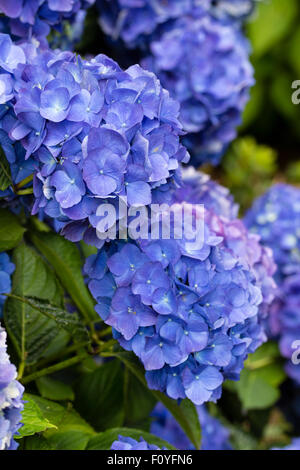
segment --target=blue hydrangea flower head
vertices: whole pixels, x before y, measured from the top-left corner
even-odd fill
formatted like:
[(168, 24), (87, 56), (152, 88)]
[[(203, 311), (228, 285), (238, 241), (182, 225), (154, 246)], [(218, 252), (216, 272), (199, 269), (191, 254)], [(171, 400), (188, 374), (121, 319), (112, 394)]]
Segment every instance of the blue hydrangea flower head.
[(255, 201), (253, 205), (244, 218), (245, 223), (251, 232), (258, 234), (261, 238), (261, 242), (272, 249), (275, 261), (278, 265), (277, 278), (279, 284), (283, 281), (286, 276), (300, 272), (300, 191), (298, 188), (284, 184), (276, 184), (269, 189), (266, 193)]
[(5, 0), (0, 0), (0, 12), (6, 16), (7, 28), (11, 35), (19, 39), (20, 38), (31, 41), (35, 41), (43, 46), (47, 46), (46, 36), (50, 33), (51, 27), (62, 31), (64, 21), (76, 21), (76, 13), (89, 7), (93, 4), (95, 0), (15, 0), (11, 1)]
[(153, 39), (150, 44), (150, 55), (141, 62), (144, 67), (155, 72), (161, 81), (162, 85), (170, 91), (171, 96), (178, 100), (181, 105), (180, 119), (187, 134), (184, 140), (185, 144), (192, 153), (192, 163), (196, 166), (208, 162), (216, 165), (224, 153), (228, 145), (236, 136), (236, 128), (240, 124), (242, 112), (249, 98), (249, 90), (254, 83), (253, 69), (249, 61), (249, 44), (239, 28), (215, 18), (208, 14), (198, 18), (187, 16), (178, 19), (173, 24), (160, 32), (159, 36)]
[(63, 234), (72, 241), (85, 240), (100, 247), (103, 242), (96, 237), (96, 228), (100, 218), (96, 213), (100, 203), (107, 200), (117, 206), (120, 198), (126, 197), (128, 206), (147, 206), (153, 201), (162, 186), (175, 183), (181, 162), (187, 162), (189, 157), (187, 151), (180, 143), (182, 128), (178, 120), (179, 106), (161, 86), (155, 75), (136, 65), (124, 71), (113, 61), (104, 55), (100, 55), (90, 60), (83, 60), (71, 52), (39, 51), (19, 69), (15, 77), (13, 113), (3, 127), (12, 141), (20, 142), (26, 151), (24, 161), (34, 161), (35, 166), (34, 185), (35, 202), (32, 213), (43, 211), (45, 215), (61, 223), (64, 228)]
[(15, 366), (10, 362), (9, 357), (6, 351), (6, 332), (0, 325), (0, 450), (15, 450), (18, 446), (18, 445), (13, 438), (17, 433), (21, 425), (21, 412), (24, 407), (22, 400), (22, 397), (24, 390), (23, 386), (16, 380), (17, 374)]
[(3, 253), (0, 253), (0, 316), (1, 318), (3, 311), (2, 313), (4, 303), (6, 299), (6, 296), (2, 294), (5, 294), (10, 293), (11, 289), (11, 276), (15, 269), (15, 268), (14, 264), (10, 262), (10, 258), (5, 252), (1, 252)]
[[(165, 440), (180, 450), (195, 450), (194, 446), (189, 440), (169, 411), (160, 403), (158, 403), (152, 413), (153, 420), (150, 428), (151, 433), (156, 435), (160, 438)], [(201, 450), (230, 450), (231, 446), (229, 440), (230, 433), (220, 422), (220, 421), (209, 414), (204, 405), (197, 407), (199, 419), (201, 425), (202, 439)]]
[(257, 238), (248, 237), (242, 221), (222, 219), (212, 211), (206, 210), (204, 214), (204, 243), (191, 248), (186, 238), (165, 240), (115, 241), (88, 260), (85, 266), (85, 272), (89, 279), (89, 288), (97, 303), (96, 310), (105, 322), (113, 327), (114, 334), (122, 347), (135, 353), (144, 365), (149, 387), (165, 392), (174, 399), (187, 397), (197, 405), (218, 399), (221, 394), (221, 386), (225, 378), (237, 380), (248, 353), (253, 351), (266, 340), (263, 322), (265, 312), (262, 306), (274, 298), (263, 295), (265, 282), (271, 283), (270, 274), (265, 270), (262, 280), (256, 266), (259, 262), (261, 251), (255, 252), (259, 245)]
[(138, 441), (129, 437), (119, 435), (118, 440), (114, 441), (111, 447), (111, 450), (144, 450), (167, 450), (164, 448), (160, 449), (158, 446), (147, 443), (141, 436), (140, 441)]

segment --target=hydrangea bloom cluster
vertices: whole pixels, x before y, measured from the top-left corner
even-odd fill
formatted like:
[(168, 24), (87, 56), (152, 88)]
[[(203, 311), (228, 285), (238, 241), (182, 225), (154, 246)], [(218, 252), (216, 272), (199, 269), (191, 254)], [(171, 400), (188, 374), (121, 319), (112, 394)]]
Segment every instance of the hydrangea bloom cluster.
[(10, 293), (11, 289), (11, 276), (15, 269), (15, 268), (14, 264), (10, 262), (10, 259), (7, 253), (3, 252), (1, 253), (0, 254), (0, 316), (1, 318), (3, 312), (2, 311), (4, 303), (6, 299), (6, 297), (2, 294), (5, 294)]
[(249, 45), (239, 28), (215, 19), (212, 15), (206, 15), (198, 19), (191, 16), (187, 16), (179, 19), (150, 44), (151, 55), (141, 62), (144, 67), (155, 72), (158, 76), (162, 84), (181, 105), (181, 111), (180, 118), (187, 135), (184, 141), (185, 145), (192, 151), (193, 158), (192, 163), (196, 166), (206, 162), (214, 164), (218, 163), (228, 145), (236, 136), (236, 127), (240, 124), (242, 112), (248, 100), (250, 87), (254, 84), (253, 69), (249, 61)]
[(15, 450), (18, 446), (13, 438), (20, 427), (21, 415), (23, 408), (22, 396), (24, 390), (22, 385), (16, 380), (17, 374), (15, 366), (10, 362), (9, 357), (6, 351), (6, 332), (0, 325), (0, 450)]
[(277, 277), (278, 285), (277, 299), (273, 304), (271, 309), (268, 323), (270, 336), (279, 339), (279, 344), (282, 355), (289, 360), (286, 365), (286, 373), (300, 385), (300, 379), (299, 366), (292, 364), (292, 357), (294, 352), (293, 345), (295, 341), (299, 340), (300, 330), (300, 316), (299, 312), (300, 300), (299, 293), (300, 283), (300, 191), (295, 187), (283, 184), (275, 185), (261, 197), (255, 201), (254, 205), (246, 215), (245, 220), (246, 225), (255, 233), (260, 235), (262, 243), (272, 248), (275, 260), (278, 265)]
[(276, 184), (262, 196), (256, 200), (252, 207), (246, 215), (244, 220), (246, 225), (251, 231), (260, 235), (262, 243), (273, 250), (274, 258), (278, 266), (277, 276), (279, 284), (283, 281), (286, 276), (300, 272), (300, 191), (298, 188), (284, 184)]
[(204, 243), (191, 248), (186, 238), (166, 240), (142, 240), (138, 242), (116, 242), (87, 259), (85, 271), (89, 278), (89, 288), (97, 303), (96, 310), (105, 322), (113, 327), (115, 336), (125, 349), (132, 350), (141, 360), (146, 370), (146, 378), (150, 388), (166, 392), (170, 397), (175, 399), (187, 397), (198, 405), (218, 399), (221, 394), (221, 385), (225, 378), (238, 379), (247, 354), (254, 351), (266, 338), (261, 322), (260, 306), (263, 300), (261, 280), (255, 267), (257, 261), (257, 240), (251, 245), (243, 234), (245, 228), (241, 222), (224, 220), (211, 211), (206, 211), (204, 217)]
[(161, 26), (185, 15), (190, 14), (194, 17), (200, 17), (206, 13), (209, 13), (223, 20), (241, 19), (250, 14), (254, 5), (254, 0), (162, 0), (97, 0), (100, 16), (100, 22), (105, 33), (115, 39), (120, 38), (130, 47), (143, 44), (146, 40), (147, 36), (151, 36), (157, 32)]
[(118, 440), (114, 441), (111, 447), (111, 450), (131, 450), (129, 451), (135, 450), (166, 450), (166, 448), (164, 448), (160, 449), (158, 446), (147, 443), (141, 436), (140, 441), (138, 441), (132, 438), (119, 435)]
[(34, 194), (36, 198), (33, 213), (40, 211), (66, 225), (64, 234), (74, 242), (84, 237), (89, 243), (94, 236), (94, 243), (99, 244), (95, 229), (99, 220), (97, 210), (100, 204), (108, 198), (111, 203), (118, 203), (120, 197), (126, 196), (129, 206), (149, 205), (152, 201), (153, 193), (158, 193), (162, 184), (166, 189), (178, 172), (180, 161), (188, 161), (188, 153), (179, 140), (182, 130), (178, 120), (179, 106), (161, 86), (154, 74), (143, 70), (137, 64), (124, 71), (115, 62), (101, 54), (87, 62), (71, 52), (47, 51), (37, 55), (19, 69), (15, 84), (14, 108), (15, 118), (12, 114), (2, 126), (9, 134), (10, 140), (20, 141), (26, 151), (25, 160), (32, 157), (37, 167), (34, 179)]
[(188, 167), (182, 170), (182, 183), (175, 191), (173, 195), (173, 201), (181, 203), (186, 202), (192, 204), (203, 204), (206, 209), (213, 210), (218, 215), (231, 220), (236, 219), (238, 215), (239, 207), (228, 189), (215, 182), (206, 174), (196, 170), (192, 167)]
[(269, 318), (269, 325), (271, 337), (279, 339), (279, 346), (282, 356), (288, 359), (288, 361), (285, 368), (288, 375), (290, 377), (300, 386), (300, 369), (299, 365), (295, 365), (292, 360), (293, 356), (299, 348), (299, 344), (297, 343), (300, 339), (300, 274), (295, 274), (297, 275), (288, 276), (280, 286), (278, 297), (272, 306)]
[[(160, 438), (165, 440), (180, 450), (194, 450), (195, 448), (189, 440), (169, 411), (160, 403), (158, 403), (152, 413), (153, 420), (151, 426), (151, 432)], [(221, 424), (219, 420), (211, 416), (204, 405), (197, 407), (197, 409), (201, 426), (202, 438), (201, 450), (231, 450), (229, 439), (230, 432)]]
[(4, 0), (0, 0), (0, 12), (6, 16), (4, 23), (7, 32), (18, 38), (29, 40), (34, 39), (43, 45), (47, 45), (46, 37), (50, 32), (51, 28), (62, 29), (64, 21), (74, 21), (78, 12), (91, 6), (95, 0)]

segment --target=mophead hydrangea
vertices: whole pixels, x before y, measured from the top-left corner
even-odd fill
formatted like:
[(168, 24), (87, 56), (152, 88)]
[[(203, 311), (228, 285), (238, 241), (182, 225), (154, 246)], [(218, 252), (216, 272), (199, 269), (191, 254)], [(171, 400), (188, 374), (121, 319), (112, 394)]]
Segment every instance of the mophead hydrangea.
[(264, 310), (260, 308), (264, 301), (262, 282), (255, 266), (258, 261), (256, 250), (258, 242), (254, 240), (255, 245), (242, 233), (246, 230), (241, 221), (223, 219), (211, 211), (205, 210), (203, 215), (203, 240), (191, 246), (184, 234), (181, 239), (162, 240), (116, 241), (87, 260), (85, 267), (91, 293), (97, 301), (96, 310), (105, 322), (113, 327), (115, 336), (125, 349), (134, 351), (145, 367), (148, 386), (167, 393), (172, 399), (188, 398), (197, 405), (220, 398), (222, 382), (227, 378), (237, 380), (248, 353), (253, 351), (266, 340), (263, 324)]
[(100, 241), (96, 234), (96, 227), (99, 220), (96, 209), (106, 200), (117, 205), (121, 197), (130, 206), (146, 206), (159, 197), (162, 185), (169, 189), (171, 184), (175, 186), (180, 163), (188, 161), (189, 155), (180, 142), (182, 128), (178, 120), (179, 106), (161, 86), (155, 75), (136, 65), (124, 71), (113, 61), (104, 55), (100, 55), (90, 60), (84, 60), (70, 52), (36, 51), (26, 58), (23, 50), (12, 44), (9, 36), (3, 35), (3, 40), (10, 42), (10, 47), (19, 54), (18, 67), (9, 74), (8, 79), (12, 81), (13, 91), (6, 95), (5, 112), (0, 125), (12, 142), (20, 142), (25, 151), (25, 156), (21, 153), (24, 164), (18, 166), (23, 169), (34, 166), (34, 190), (35, 202), (32, 213), (41, 212), (62, 224), (65, 236), (73, 241), (82, 239), (100, 246)]
[(18, 446), (17, 442), (13, 439), (21, 425), (21, 412), (24, 407), (22, 400), (22, 397), (24, 389), (22, 385), (16, 380), (17, 376), (17, 372), (15, 366), (11, 363), (7, 353), (6, 336), (7, 338), (6, 332), (0, 325), (0, 450), (15, 450)]
[(141, 62), (144, 67), (155, 72), (158, 76), (163, 86), (170, 91), (171, 96), (178, 100), (181, 106), (180, 119), (187, 134), (184, 140), (186, 146), (191, 150), (192, 162), (195, 166), (208, 162), (214, 164), (219, 162), (228, 145), (236, 136), (236, 129), (241, 121), (241, 115), (249, 98), (249, 90), (254, 83), (253, 69), (249, 61), (249, 44), (240, 29), (216, 19), (211, 15), (205, 15), (198, 19), (191, 16), (186, 16), (177, 20), (150, 43), (150, 50), (151, 54)]

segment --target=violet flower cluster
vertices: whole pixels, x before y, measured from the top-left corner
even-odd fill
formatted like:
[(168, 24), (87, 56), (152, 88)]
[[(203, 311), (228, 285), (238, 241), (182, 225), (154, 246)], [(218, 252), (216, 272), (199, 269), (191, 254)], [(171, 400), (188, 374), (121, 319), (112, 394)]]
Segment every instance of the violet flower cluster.
[[(35, 202), (32, 213), (42, 212), (47, 216), (60, 222), (66, 237), (74, 241), (83, 239), (100, 247), (100, 241), (96, 236), (96, 227), (99, 220), (97, 213), (98, 206), (108, 198), (111, 203), (117, 204), (120, 198), (126, 195), (128, 206), (150, 205), (155, 193), (159, 195), (161, 184), (167, 189), (178, 173), (180, 162), (188, 162), (188, 153), (179, 140), (182, 130), (178, 120), (179, 106), (161, 86), (155, 75), (135, 65), (123, 72), (115, 62), (102, 54), (86, 62), (71, 52), (47, 51), (37, 54), (26, 61), (25, 55), (11, 79), (13, 83), (13, 99), (9, 94), (13, 108), (6, 106), (6, 114), (2, 119), (1, 127), (12, 141), (20, 142), (26, 151), (22, 168), (35, 166), (34, 185)], [(9, 36), (3, 35), (6, 41), (10, 41)]]
[[(161, 403), (158, 403), (152, 413), (153, 420), (150, 429), (151, 433), (168, 442), (176, 448), (180, 450), (195, 450), (195, 448), (172, 415)], [(201, 429), (202, 437), (201, 450), (231, 450), (232, 448), (229, 441), (230, 433), (220, 422), (219, 420), (211, 416), (204, 405), (197, 407)]]
[(204, 243), (191, 248), (186, 238), (166, 240), (141, 240), (137, 242), (116, 242), (87, 259), (85, 272), (89, 278), (89, 288), (97, 303), (95, 308), (105, 323), (113, 327), (115, 336), (123, 348), (134, 351), (145, 367), (148, 386), (167, 393), (172, 399), (188, 398), (197, 405), (219, 399), (224, 379), (238, 380), (244, 362), (249, 352), (254, 352), (266, 339), (262, 321), (264, 310), (261, 305), (273, 298), (269, 290), (271, 279), (261, 263), (258, 239), (247, 238), (247, 232), (241, 221), (230, 221), (219, 217), (211, 211), (205, 211), (204, 226)]
[(6, 296), (2, 294), (7, 294), (11, 292), (11, 276), (15, 269), (15, 267), (13, 263), (12, 264), (9, 257), (6, 252), (2, 252), (1, 254), (0, 252), (0, 317), (2, 317), (3, 311), (3, 307), (6, 297)]
[(193, 157), (192, 162), (195, 166), (208, 162), (218, 164), (228, 145), (236, 136), (236, 129), (241, 121), (241, 115), (248, 100), (250, 87), (254, 84), (253, 69), (249, 61), (249, 44), (240, 29), (222, 22), (207, 14), (199, 19), (189, 16), (178, 19), (171, 28), (167, 28), (160, 36), (152, 41), (150, 45), (151, 54), (141, 62), (143, 66), (156, 73), (164, 87), (169, 90), (171, 95), (179, 101), (181, 105), (180, 118), (187, 135), (183, 142), (191, 151)]
[(300, 272), (300, 191), (298, 188), (284, 184), (276, 184), (269, 189), (265, 194), (256, 200), (244, 219), (246, 225), (252, 232), (260, 235), (262, 243), (272, 249), (275, 261), (278, 266), (277, 277), (279, 284), (284, 280), (286, 276)]
[(21, 425), (21, 412), (24, 406), (22, 401), (22, 397), (24, 389), (22, 385), (16, 380), (17, 374), (15, 366), (10, 362), (9, 357), (6, 351), (6, 332), (0, 325), (0, 450), (14, 450), (19, 446), (13, 439)]
[(63, 32), (63, 25), (66, 20), (72, 23), (75, 19), (79, 11), (87, 9), (93, 4), (95, 0), (4, 0), (0, 0), (0, 13), (5, 15), (3, 22), (2, 31), (10, 33), (13, 37), (36, 42), (44, 47), (48, 46), (46, 38), (53, 28)]
[(154, 445), (148, 443), (141, 437), (139, 441), (136, 440), (132, 438), (119, 435), (118, 440), (114, 441), (111, 447), (111, 450), (131, 450), (129, 451), (135, 450), (166, 450), (166, 448), (164, 448), (160, 449), (158, 446)]

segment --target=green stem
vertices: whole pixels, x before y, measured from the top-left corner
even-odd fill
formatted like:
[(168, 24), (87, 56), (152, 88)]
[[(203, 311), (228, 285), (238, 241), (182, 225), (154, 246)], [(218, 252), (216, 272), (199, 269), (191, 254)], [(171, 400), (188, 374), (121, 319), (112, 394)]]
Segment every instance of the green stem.
[(129, 371), (127, 367), (125, 365), (124, 372), (124, 381), (123, 385), (124, 401), (124, 410), (123, 427), (125, 423), (124, 422), (125, 419), (128, 415), (129, 409), (128, 411), (129, 395)]
[(110, 334), (111, 334), (112, 329), (110, 328), (112, 327), (109, 327), (103, 330), (98, 333), (98, 338), (101, 338), (106, 336)]
[(256, 370), (269, 365), (273, 363), (274, 362), (274, 358), (267, 357), (256, 361), (252, 363), (246, 364), (246, 368), (249, 370)]
[(39, 369), (53, 362), (58, 359), (60, 359), (64, 356), (66, 356), (73, 352), (79, 351), (80, 349), (85, 347), (89, 345), (91, 343), (87, 342), (84, 342), (86, 343), (77, 343), (73, 344), (62, 351), (58, 354), (55, 354), (38, 362), (36, 366)]
[(103, 355), (102, 353), (112, 348), (117, 342), (117, 340), (113, 339), (112, 339), (108, 341), (103, 343), (100, 347), (98, 351), (99, 354), (100, 352), (102, 356)]
[(33, 174), (30, 175), (21, 181), (16, 185), (16, 189), (18, 190), (23, 187), (27, 184), (33, 180)]
[(35, 380), (40, 377), (47, 375), (51, 375), (53, 373), (64, 369), (72, 366), (78, 363), (83, 359), (87, 357), (87, 355), (86, 354), (82, 355), (76, 356), (54, 365), (33, 373), (23, 378), (21, 382), (25, 385), (26, 384)]
[(33, 188), (32, 187), (22, 190), (18, 190), (16, 194), (19, 195), (26, 195), (33, 194)]
[(100, 354), (103, 357), (116, 357), (115, 353), (112, 351), (101, 351)]
[(24, 371), (25, 367), (25, 361), (21, 361), (19, 365), (18, 374), (17, 379), (20, 380), (23, 376)]

